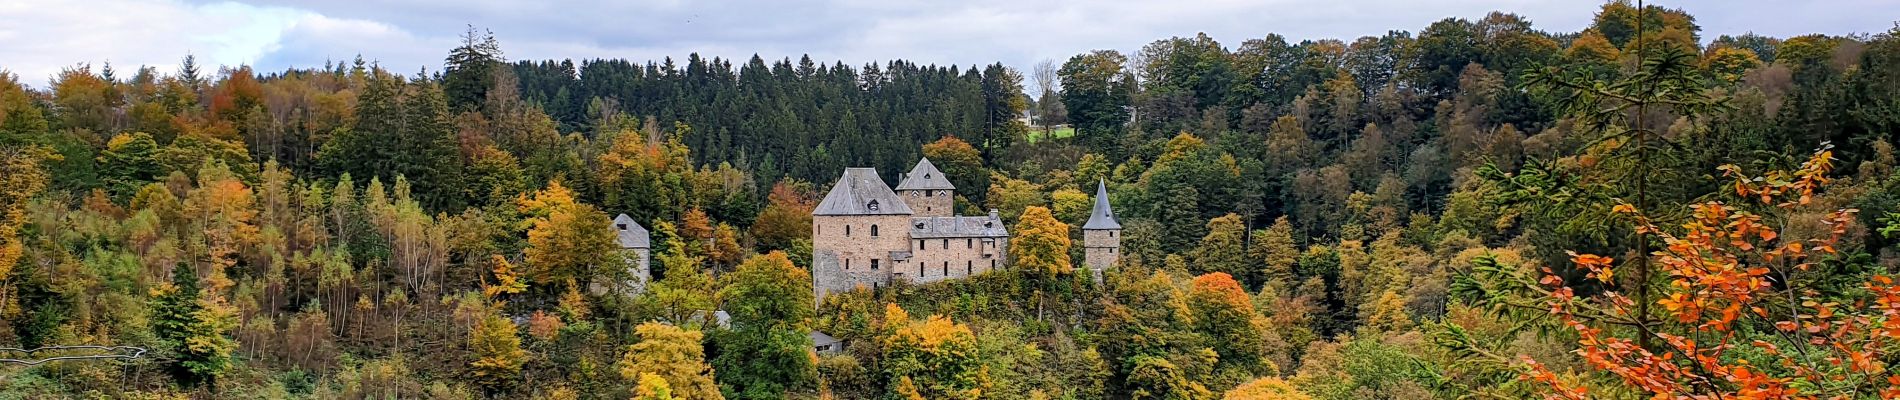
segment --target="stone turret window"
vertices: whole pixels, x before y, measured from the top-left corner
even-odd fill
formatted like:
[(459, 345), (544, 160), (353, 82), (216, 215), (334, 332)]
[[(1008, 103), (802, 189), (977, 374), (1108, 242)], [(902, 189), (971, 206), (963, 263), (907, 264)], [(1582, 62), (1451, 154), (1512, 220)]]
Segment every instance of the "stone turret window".
[(844, 235), (848, 237), (849, 236), (851, 235), (851, 226), (847, 224), (846, 226), (845, 224), (845, 230)]
[(942, 239), (942, 248), (946, 250), (949, 248), (949, 243), (948, 239)]
[(870, 237), (879, 237), (879, 226), (874, 224), (870, 226)]
[(972, 238), (966, 238), (966, 248), (974, 249), (974, 239)]
[(1110, 230), (1109, 235), (1111, 238), (1116, 237), (1116, 231), (1111, 231)]

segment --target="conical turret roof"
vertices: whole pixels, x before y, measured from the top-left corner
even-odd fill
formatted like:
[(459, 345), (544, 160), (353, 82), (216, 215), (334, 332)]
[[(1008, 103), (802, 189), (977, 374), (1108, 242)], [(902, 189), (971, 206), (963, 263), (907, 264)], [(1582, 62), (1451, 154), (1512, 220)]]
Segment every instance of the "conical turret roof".
[(937, 169), (931, 161), (926, 158), (921, 158), (911, 171), (905, 175), (895, 190), (955, 190), (954, 186), (941, 171)]
[(1122, 229), (1113, 213), (1108, 199), (1105, 185), (1105, 181), (1098, 181), (1098, 189), (1095, 196), (1093, 209), (1089, 220), (1083, 225), (1082, 229), (1087, 230), (1118, 230)]

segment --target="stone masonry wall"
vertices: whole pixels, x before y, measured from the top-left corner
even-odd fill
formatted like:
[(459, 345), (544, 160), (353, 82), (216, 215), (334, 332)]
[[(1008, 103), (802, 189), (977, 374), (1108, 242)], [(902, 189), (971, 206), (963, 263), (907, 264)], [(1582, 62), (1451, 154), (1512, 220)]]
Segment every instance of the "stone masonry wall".
[[(813, 238), (814, 260), (813, 264), (814, 294), (821, 299), (828, 293), (847, 291), (858, 286), (875, 287), (889, 284), (893, 263), (890, 252), (906, 250), (907, 244), (909, 215), (821, 216), (813, 218)], [(878, 235), (872, 236), (874, 225)]]
[(915, 217), (948, 217), (954, 215), (954, 192), (950, 190), (906, 190), (897, 192), (913, 212)]
[(1083, 236), (1084, 256), (1084, 264), (1091, 270), (1097, 273), (1113, 266), (1120, 256), (1120, 248), (1119, 244), (1120, 236), (1119, 230), (1084, 230)]
[(913, 257), (907, 262), (900, 263), (900, 268), (894, 271), (894, 279), (903, 279), (918, 283), (934, 282), (949, 279), (959, 279), (1005, 267), (1007, 263), (1006, 254), (1007, 238), (970, 237), (966, 238), (931, 238), (910, 240), (909, 247)]

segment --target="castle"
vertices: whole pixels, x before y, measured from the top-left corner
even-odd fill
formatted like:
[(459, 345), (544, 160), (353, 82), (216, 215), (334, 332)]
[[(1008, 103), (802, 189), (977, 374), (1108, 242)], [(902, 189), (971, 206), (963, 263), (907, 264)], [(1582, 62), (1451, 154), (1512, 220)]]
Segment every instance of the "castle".
[[(821, 301), (828, 293), (847, 291), (857, 287), (877, 289), (895, 282), (925, 283), (967, 277), (1006, 267), (1009, 232), (995, 209), (985, 216), (960, 216), (954, 214), (954, 184), (927, 159), (920, 160), (893, 191), (872, 168), (847, 168), (813, 212), (813, 260), (811, 264), (815, 297)], [(1084, 227), (1085, 264), (1097, 274), (1114, 263), (1119, 247), (1119, 226), (1109, 209), (1105, 189), (1099, 185), (1091, 219)]]

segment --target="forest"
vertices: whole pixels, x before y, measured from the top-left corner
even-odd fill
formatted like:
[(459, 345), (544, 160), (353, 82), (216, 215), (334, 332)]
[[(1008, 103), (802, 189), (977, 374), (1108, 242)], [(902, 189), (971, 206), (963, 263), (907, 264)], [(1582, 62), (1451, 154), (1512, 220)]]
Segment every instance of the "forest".
[[(0, 74), (0, 399), (1037, 399), (1900, 399), (1900, 159), (1900, 22), (1886, 32), (1785, 36), (1703, 32), (1689, 11), (1612, 0), (1579, 32), (1549, 32), (1506, 10), (1350, 39), (1169, 37), (1133, 51), (1089, 50), (1026, 67), (794, 59), (508, 60), (499, 35), (471, 27), (437, 70), (389, 71), (364, 58), (274, 72), (185, 61), (177, 71), (75, 64), (43, 84)], [(890, 184), (924, 156), (950, 176), (962, 215), (1000, 214), (1012, 232), (1009, 268), (962, 280), (861, 289), (816, 299), (812, 290), (812, 209), (845, 167), (875, 167)], [(1081, 236), (1097, 182), (1105, 182), (1122, 227), (1124, 256), (1097, 281), (1082, 266)], [(624, 213), (652, 231), (652, 279), (638, 292), (609, 284), (629, 279), (610, 218)], [(845, 342), (839, 352), (814, 351), (814, 330)]]

